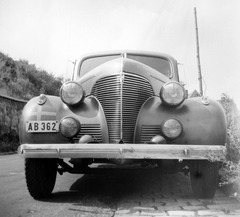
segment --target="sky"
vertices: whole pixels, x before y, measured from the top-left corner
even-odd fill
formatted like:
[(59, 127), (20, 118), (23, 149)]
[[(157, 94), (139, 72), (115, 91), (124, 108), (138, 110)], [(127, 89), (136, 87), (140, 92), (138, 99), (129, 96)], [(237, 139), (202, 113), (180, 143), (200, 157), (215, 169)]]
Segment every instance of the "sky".
[(197, 16), (199, 39), (201, 68), (204, 86), (204, 93), (211, 98), (220, 99), (222, 93), (226, 93), (233, 98), (239, 109), (240, 106), (240, 0), (234, 0), (0, 0), (0, 51), (16, 60), (23, 59), (55, 75), (70, 79), (73, 69), (73, 62), (82, 55), (93, 52), (124, 49), (133, 50), (142, 50), (166, 53), (174, 57), (179, 63), (179, 67), (183, 80), (187, 85), (188, 91), (199, 90), (195, 24), (194, 7), (197, 11)]

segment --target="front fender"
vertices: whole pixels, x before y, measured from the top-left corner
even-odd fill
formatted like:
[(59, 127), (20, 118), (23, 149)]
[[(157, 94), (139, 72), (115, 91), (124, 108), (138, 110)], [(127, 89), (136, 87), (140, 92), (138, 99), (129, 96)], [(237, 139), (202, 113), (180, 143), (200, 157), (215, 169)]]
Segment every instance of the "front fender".
[(191, 98), (185, 100), (183, 104), (177, 107), (168, 107), (162, 103), (159, 97), (154, 96), (154, 97), (149, 98), (147, 102), (143, 106), (139, 114), (138, 119), (136, 124), (135, 139), (135, 143), (143, 143), (146, 141), (150, 141), (151, 137), (157, 134), (161, 134), (161, 123), (165, 120), (169, 118), (174, 118), (178, 120), (182, 123), (183, 128), (183, 132), (180, 137), (176, 139), (173, 143), (182, 144), (190, 144), (213, 145), (225, 145), (227, 133), (226, 120), (225, 114), (223, 109), (221, 105), (216, 101), (209, 99), (209, 105), (204, 105), (201, 101), (200, 97)]
[[(100, 126), (101, 135), (103, 142), (108, 142), (108, 131), (105, 116), (102, 108), (100, 104), (96, 98), (90, 96), (86, 98), (83, 103), (75, 107), (69, 107), (61, 101), (60, 97), (51, 96), (47, 96), (47, 102), (43, 105), (39, 105), (38, 102), (39, 98), (37, 97), (30, 100), (25, 106), (22, 113), (19, 130), (20, 142), (22, 144), (31, 143), (35, 144), (58, 143), (69, 143), (69, 140), (63, 137), (59, 132), (43, 133), (28, 133), (26, 129), (26, 121), (37, 121), (56, 120), (60, 122), (62, 118), (68, 116), (76, 118), (81, 123), (81, 128), (85, 126), (85, 133), (88, 134), (86, 125), (87, 126), (91, 125)], [(91, 132), (88, 133), (91, 134)]]

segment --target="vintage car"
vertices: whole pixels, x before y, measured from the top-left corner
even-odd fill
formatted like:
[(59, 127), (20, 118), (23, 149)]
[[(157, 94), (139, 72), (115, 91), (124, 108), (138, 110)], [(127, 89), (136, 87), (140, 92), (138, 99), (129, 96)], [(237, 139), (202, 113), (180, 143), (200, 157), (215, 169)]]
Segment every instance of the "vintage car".
[(24, 107), (20, 123), (20, 138), (19, 155), (25, 158), (25, 166), (26, 182), (30, 195), (34, 198), (42, 198), (50, 196), (54, 188), (57, 171), (61, 174), (65, 172), (82, 174), (94, 172), (91, 164), (114, 164), (117, 168), (126, 167), (135, 164), (142, 166), (151, 165), (156, 171), (174, 173), (181, 172), (190, 173), (191, 184), (193, 193), (197, 198), (213, 198), (218, 185), (218, 162), (209, 161), (209, 156), (225, 154), (226, 130), (226, 120), (224, 111), (219, 102), (198, 94), (188, 95), (179, 77), (177, 60), (166, 54), (151, 52), (125, 51), (105, 52), (83, 56), (77, 63), (72, 81), (65, 82), (61, 88), (59, 97), (42, 94), (30, 100)]

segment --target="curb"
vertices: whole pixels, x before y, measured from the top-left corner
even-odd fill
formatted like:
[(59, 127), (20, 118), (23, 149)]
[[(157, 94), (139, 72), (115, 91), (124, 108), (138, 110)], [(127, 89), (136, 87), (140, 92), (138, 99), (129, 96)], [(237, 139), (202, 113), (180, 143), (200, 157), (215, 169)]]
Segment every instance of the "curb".
[(0, 152), (0, 156), (6, 155), (10, 155), (17, 154), (17, 151), (13, 151), (11, 152)]

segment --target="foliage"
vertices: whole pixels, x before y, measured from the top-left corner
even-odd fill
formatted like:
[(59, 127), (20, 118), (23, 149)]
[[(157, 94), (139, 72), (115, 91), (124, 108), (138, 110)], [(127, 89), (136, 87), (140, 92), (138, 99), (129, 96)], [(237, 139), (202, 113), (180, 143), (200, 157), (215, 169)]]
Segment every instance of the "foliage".
[(222, 94), (221, 99), (221, 103), (225, 111), (227, 119), (227, 133), (228, 133), (226, 146), (227, 148), (227, 153), (226, 158), (221, 158), (222, 164), (221, 173), (222, 171), (221, 184), (220, 182), (221, 185), (233, 183), (236, 180), (240, 178), (240, 117), (239, 112), (235, 103), (234, 104), (234, 100), (230, 98), (227, 94)]
[[(43, 93), (47, 95), (59, 95), (59, 90), (62, 85), (63, 81), (63, 77), (56, 77), (52, 74), (47, 73), (45, 70), (37, 68), (34, 64), (30, 64), (25, 60), (19, 60), (17, 61), (0, 52), (0, 94), (6, 95), (12, 97), (19, 99), (28, 100)], [(6, 128), (6, 124), (0, 124), (0, 152), (16, 151), (19, 143), (18, 133), (14, 130), (10, 128)], [(3, 105), (3, 109), (7, 110)]]
[(1, 136), (1, 142), (0, 149), (0, 153), (3, 152), (9, 152), (16, 151), (18, 147), (19, 143), (19, 137), (16, 131), (10, 131), (9, 133), (2, 135)]
[(235, 163), (231, 161), (226, 161), (222, 167), (221, 170), (221, 176), (220, 185), (225, 185), (233, 183), (240, 178), (240, 163)]
[(22, 99), (28, 100), (43, 93), (47, 95), (54, 95), (59, 96), (59, 90), (62, 85), (63, 81), (63, 77), (56, 77), (52, 74), (47, 73), (45, 70), (37, 68), (34, 64), (30, 64), (25, 60), (20, 60), (16, 61), (4, 54), (0, 52), (0, 93), (17, 98)]
[(225, 111), (227, 119), (227, 134), (228, 132), (227, 141), (227, 156), (226, 160), (235, 163), (239, 163), (240, 157), (240, 117), (239, 112), (235, 103), (234, 104), (234, 100), (230, 98), (227, 94), (222, 94), (221, 99), (221, 103)]

